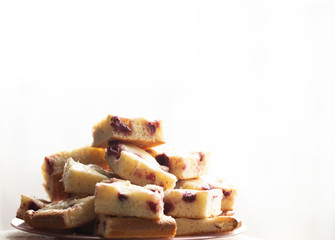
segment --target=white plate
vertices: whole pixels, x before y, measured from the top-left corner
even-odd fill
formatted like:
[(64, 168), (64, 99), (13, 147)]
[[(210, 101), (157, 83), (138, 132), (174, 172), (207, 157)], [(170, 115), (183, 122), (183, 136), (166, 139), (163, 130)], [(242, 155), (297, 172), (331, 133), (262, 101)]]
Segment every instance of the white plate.
[[(37, 229), (31, 227), (25, 224), (23, 220), (16, 218), (15, 218), (11, 221), (11, 225), (15, 228), (19, 230), (35, 234), (50, 236), (63, 238), (80, 239), (88, 239), (92, 240), (99, 239), (106, 239), (101, 237), (89, 235), (85, 235), (73, 233), (69, 230), (63, 231), (56, 231)], [(189, 236), (175, 237), (172, 239), (184, 240), (188, 240), (213, 239), (218, 238), (229, 237), (242, 233), (246, 230), (246, 228), (242, 223), (242, 226), (231, 232), (227, 233), (204, 235)], [(161, 240), (165, 238), (156, 238)], [(151, 239), (155, 239), (155, 238), (151, 238)]]

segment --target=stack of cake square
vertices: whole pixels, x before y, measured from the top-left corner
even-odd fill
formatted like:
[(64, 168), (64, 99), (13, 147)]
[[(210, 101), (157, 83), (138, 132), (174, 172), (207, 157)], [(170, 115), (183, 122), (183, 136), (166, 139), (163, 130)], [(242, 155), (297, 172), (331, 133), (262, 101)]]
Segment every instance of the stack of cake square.
[(63, 229), (83, 227), (92, 234), (109, 238), (140, 238), (169, 237), (202, 234), (230, 232), (239, 227), (240, 223), (233, 215), (233, 209), (235, 190), (221, 179), (213, 178), (207, 175), (209, 153), (203, 152), (180, 152), (166, 145), (163, 134), (162, 121), (149, 121), (143, 118), (128, 119), (110, 115), (93, 127), (93, 146), (85, 147), (68, 152), (61, 152), (45, 157), (42, 170), (45, 181), (44, 185), (51, 201), (43, 200), (21, 195), (21, 205), (17, 212), (17, 217), (24, 219), (27, 224), (35, 228), (50, 229)]

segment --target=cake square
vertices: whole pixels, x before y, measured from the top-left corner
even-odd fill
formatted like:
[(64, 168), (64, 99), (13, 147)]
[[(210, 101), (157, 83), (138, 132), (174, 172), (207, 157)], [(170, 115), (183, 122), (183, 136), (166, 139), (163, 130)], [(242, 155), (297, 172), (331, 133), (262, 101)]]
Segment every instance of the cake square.
[(177, 179), (174, 175), (167, 172), (157, 162), (149, 153), (142, 149), (134, 145), (128, 144), (123, 144), (119, 142), (110, 142), (106, 152), (106, 159), (114, 173), (121, 177), (121, 178), (126, 179), (137, 185), (144, 186), (148, 184), (154, 184), (162, 187), (165, 189), (170, 189), (174, 188), (176, 183)]
[(207, 175), (202, 175), (199, 179), (179, 180), (177, 183), (176, 188), (181, 189), (207, 190), (214, 189), (219, 189), (223, 192), (223, 197), (221, 203), (221, 210), (224, 212), (229, 211), (233, 211), (234, 202), (236, 193), (236, 190), (226, 181), (222, 178), (214, 178)]
[(169, 172), (176, 176), (179, 179), (190, 179), (197, 178), (202, 175), (207, 173), (208, 167), (208, 163), (209, 153), (204, 152), (200, 152), (182, 151), (178, 150), (163, 145), (161, 146), (145, 150), (148, 152), (156, 159), (158, 163), (169, 168)]
[(204, 190), (194, 190), (177, 189), (169, 190), (164, 192), (164, 214), (174, 217), (191, 218), (204, 218), (213, 217), (221, 214), (221, 207), (222, 191), (218, 189), (214, 189), (206, 191)]
[(108, 147), (108, 142), (117, 140), (134, 144), (143, 148), (153, 147), (165, 143), (163, 133), (161, 120), (150, 121), (146, 119), (142, 118), (123, 118), (113, 115), (108, 115), (105, 119), (96, 124), (93, 128), (93, 140), (92, 147), (100, 147), (104, 148)]
[(163, 188), (154, 185), (150, 185), (143, 187), (132, 184), (128, 181), (113, 179), (112, 180), (99, 183), (96, 184), (95, 199), (95, 212), (98, 214), (103, 214), (116, 216), (135, 217), (150, 219), (160, 219), (163, 215)]

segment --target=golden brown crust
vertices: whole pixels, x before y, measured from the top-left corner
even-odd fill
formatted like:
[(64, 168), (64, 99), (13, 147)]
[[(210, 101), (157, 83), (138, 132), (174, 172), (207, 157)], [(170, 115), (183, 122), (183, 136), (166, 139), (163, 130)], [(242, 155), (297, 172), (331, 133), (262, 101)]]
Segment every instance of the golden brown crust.
[(194, 219), (180, 218), (176, 218), (177, 226), (177, 231), (176, 235), (178, 236), (193, 235), (213, 233), (225, 233), (230, 232), (234, 230), (239, 227), (240, 227), (241, 223), (235, 218), (230, 216), (220, 216), (211, 218), (203, 219)]
[(176, 232), (176, 224), (175, 220), (171, 217), (165, 216), (163, 218), (156, 220), (152, 220), (139, 218), (123, 217), (111, 217), (103, 215), (104, 216), (99, 218), (99, 225), (102, 225), (98, 234), (103, 236), (107, 238), (134, 238), (167, 237), (173, 237)]
[(44, 187), (51, 201), (58, 201), (63, 200), (69, 197), (69, 194), (64, 191), (64, 186), (62, 182), (61, 183), (62, 174), (56, 174), (58, 175), (49, 176), (43, 184)]
[(80, 199), (70, 199), (56, 203), (47, 204), (44, 208), (37, 211), (31, 210), (26, 211), (24, 215), (24, 220), (26, 224), (30, 226), (35, 228), (46, 229), (66, 229), (78, 227), (90, 222), (94, 219), (96, 215), (94, 211), (94, 196), (91, 196)]
[(58, 212), (53, 211), (43, 212), (36, 214), (36, 212), (32, 210), (27, 210), (24, 216), (24, 220), (26, 224), (30, 226), (35, 228), (46, 229), (64, 229), (68, 228), (65, 223), (64, 214), (64, 213), (57, 211)]

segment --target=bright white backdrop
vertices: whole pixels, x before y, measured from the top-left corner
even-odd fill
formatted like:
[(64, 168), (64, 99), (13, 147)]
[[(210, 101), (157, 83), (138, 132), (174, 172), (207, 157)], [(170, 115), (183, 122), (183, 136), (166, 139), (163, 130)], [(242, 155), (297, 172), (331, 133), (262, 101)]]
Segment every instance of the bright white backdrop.
[(92, 125), (110, 113), (126, 116), (139, 116), (164, 119), (168, 143), (180, 147), (212, 150), (211, 173), (229, 178), (239, 190), (237, 211), (247, 225), (249, 235), (269, 239), (335, 239), (335, 207), (335, 147), (335, 2), (326, 0), (246, 1), (0, 1), (0, 12), (0, 229), (10, 229), (9, 221), (14, 217), (21, 193), (44, 197), (40, 168), (45, 155), (90, 144)]

